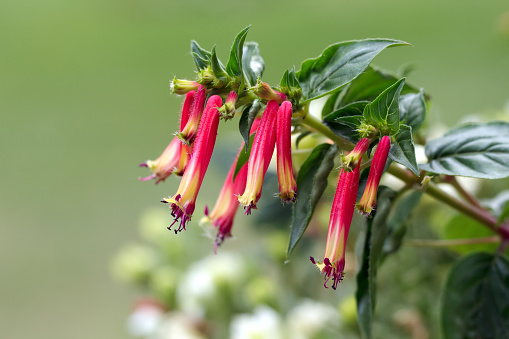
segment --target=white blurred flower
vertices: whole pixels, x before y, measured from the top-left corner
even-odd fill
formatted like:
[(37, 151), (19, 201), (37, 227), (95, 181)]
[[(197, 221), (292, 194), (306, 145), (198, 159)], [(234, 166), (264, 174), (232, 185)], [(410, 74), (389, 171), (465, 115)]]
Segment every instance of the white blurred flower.
[(337, 326), (339, 317), (337, 310), (329, 305), (328, 305), (308, 299), (304, 301), (295, 307), (288, 313), (287, 318), (288, 337), (294, 339), (309, 339), (314, 338), (319, 332), (327, 327), (333, 326)]
[(191, 318), (180, 313), (172, 312), (166, 318), (161, 324), (152, 338), (155, 339), (204, 339), (206, 338), (197, 328), (198, 323)]
[(261, 306), (256, 308), (252, 314), (242, 314), (234, 316), (230, 325), (230, 339), (282, 339), (281, 319), (278, 313), (272, 309), (266, 306)]
[(217, 291), (218, 285), (233, 285), (243, 277), (244, 273), (244, 269), (242, 260), (239, 255), (234, 255), (227, 252), (222, 252), (216, 255), (211, 255), (193, 264), (186, 273), (179, 285), (177, 289), (177, 300), (182, 310), (188, 313), (202, 316), (205, 311), (205, 304), (213, 298)]
[(139, 304), (127, 319), (127, 328), (129, 333), (134, 336), (141, 337), (149, 336), (154, 334), (158, 326), (163, 318), (164, 311), (160, 305), (155, 304), (147, 302), (144, 302)]

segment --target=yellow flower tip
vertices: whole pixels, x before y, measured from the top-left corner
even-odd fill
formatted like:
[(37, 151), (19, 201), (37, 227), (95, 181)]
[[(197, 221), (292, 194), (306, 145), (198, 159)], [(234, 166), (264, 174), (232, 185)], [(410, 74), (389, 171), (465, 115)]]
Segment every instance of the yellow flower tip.
[(357, 209), (359, 212), (360, 214), (370, 217), (374, 210), (375, 209), (371, 206), (367, 206), (361, 202), (356, 205)]
[(295, 202), (296, 200), (296, 193), (292, 190), (293, 191), (279, 193), (278, 195), (281, 200), (283, 204), (289, 202)]

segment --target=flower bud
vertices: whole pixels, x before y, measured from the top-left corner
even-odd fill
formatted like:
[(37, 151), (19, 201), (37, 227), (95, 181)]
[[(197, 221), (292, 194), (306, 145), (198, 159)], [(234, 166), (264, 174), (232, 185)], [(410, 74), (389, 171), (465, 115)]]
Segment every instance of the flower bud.
[(380, 180), (384, 170), (391, 144), (391, 140), (389, 136), (383, 136), (376, 149), (371, 165), (367, 183), (362, 197), (357, 207), (361, 213), (370, 215), (376, 206), (377, 191)]
[(187, 93), (191, 91), (197, 91), (200, 85), (198, 82), (187, 80), (179, 79), (175, 78), (169, 82), (170, 89), (171, 93), (177, 94), (178, 95), (182, 95)]
[(237, 94), (235, 91), (231, 91), (228, 96), (224, 105), (219, 108), (219, 112), (222, 119), (227, 120), (232, 119), (235, 115), (235, 107), (237, 100)]
[(281, 105), (277, 113), (277, 135), (276, 139), (277, 153), (277, 169), (280, 193), (279, 196), (283, 203), (296, 200), (297, 185), (293, 174), (291, 148), (291, 128), (292, 106), (289, 101), (284, 101)]
[(266, 83), (259, 80), (258, 81), (257, 85), (251, 87), (251, 91), (256, 95), (261, 98), (268, 101), (273, 100), (280, 104), (287, 99), (286, 95), (273, 89)]

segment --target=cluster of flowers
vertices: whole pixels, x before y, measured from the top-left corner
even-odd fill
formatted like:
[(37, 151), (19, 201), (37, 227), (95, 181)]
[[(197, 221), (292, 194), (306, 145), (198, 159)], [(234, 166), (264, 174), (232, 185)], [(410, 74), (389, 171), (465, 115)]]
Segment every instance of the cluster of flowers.
[[(362, 156), (368, 149), (370, 143), (370, 139), (364, 138), (358, 142), (353, 150), (342, 159), (342, 168), (339, 174), (338, 184), (333, 203), (330, 217), (326, 247), (323, 262), (316, 261), (313, 257), (310, 257), (311, 262), (316, 265), (325, 276), (325, 287), (332, 277), (332, 288), (336, 289), (339, 282), (343, 279), (345, 263), (345, 259), (346, 243), (356, 204), (358, 191), (360, 171), (360, 167)], [(376, 149), (371, 165), (367, 183), (362, 197), (357, 205), (358, 210), (363, 214), (370, 215), (376, 205), (376, 199), (378, 187), (388, 156), (391, 141), (389, 136), (383, 136), (380, 141)]]
[[(277, 168), (280, 192), (279, 196), (283, 202), (295, 201), (297, 189), (292, 169), (291, 146), (291, 128), (292, 106), (284, 94), (274, 91), (267, 85), (268, 89), (263, 85), (257, 94), (269, 100), (261, 117), (255, 119), (250, 132), (255, 134), (248, 162), (242, 166), (234, 178), (238, 155), (245, 149), (243, 144), (229, 172), (212, 212), (205, 208), (205, 221), (212, 223), (218, 230), (214, 249), (221, 244), (226, 237), (230, 237), (234, 217), (240, 202), (246, 210), (245, 214), (250, 214), (251, 209), (256, 209), (261, 195), (263, 180), (277, 144)], [(168, 229), (179, 221), (179, 227), (174, 229), (175, 233), (185, 229), (193, 214), (197, 197), (214, 149), (220, 116), (226, 118), (234, 112), (237, 95), (234, 91), (230, 92), (224, 104), (220, 96), (212, 95), (206, 100), (207, 88), (191, 81), (182, 108), (180, 130), (159, 158), (154, 161), (148, 161), (140, 165), (150, 169), (153, 174), (140, 180), (156, 179), (156, 183), (163, 181), (173, 173), (182, 176), (179, 188), (174, 196), (161, 200), (171, 206), (174, 222)]]
[[(244, 206), (245, 214), (250, 214), (251, 209), (256, 209), (262, 190), (263, 181), (275, 148), (277, 149), (277, 169), (280, 191), (279, 196), (282, 202), (295, 202), (297, 190), (292, 168), (291, 147), (291, 128), (292, 106), (284, 94), (273, 90), (266, 83), (259, 83), (257, 95), (267, 101), (266, 107), (261, 117), (255, 119), (250, 132), (255, 134), (249, 160), (236, 172), (237, 159), (245, 147), (243, 143), (228, 175), (213, 209), (210, 213), (206, 207), (203, 222), (209, 222), (218, 230), (214, 249), (230, 236), (235, 214), (240, 203)], [(234, 90), (228, 95), (224, 104), (222, 98), (217, 95), (210, 95), (207, 100), (207, 88), (196, 82), (187, 82), (185, 87), (179, 87), (179, 94), (185, 94), (181, 117), (180, 130), (159, 158), (140, 165), (151, 169), (152, 175), (140, 180), (156, 179), (156, 183), (163, 181), (172, 173), (183, 176), (175, 196), (163, 198), (162, 202), (170, 204), (174, 221), (168, 230), (179, 221), (179, 227), (174, 229), (175, 233), (186, 229), (195, 209), (195, 203), (214, 148), (220, 118), (230, 119), (234, 113), (238, 95)], [(342, 163), (336, 192), (331, 211), (326, 248), (323, 261), (320, 262), (311, 257), (311, 262), (316, 265), (325, 276), (325, 286), (331, 278), (334, 290), (344, 275), (346, 243), (354, 211), (356, 206), (362, 157), (367, 151), (372, 139), (363, 137), (351, 152), (341, 158)], [(367, 185), (357, 207), (360, 212), (367, 215), (371, 214), (376, 205), (377, 190), (388, 157), (391, 141), (390, 136), (383, 136), (377, 146), (371, 165)]]

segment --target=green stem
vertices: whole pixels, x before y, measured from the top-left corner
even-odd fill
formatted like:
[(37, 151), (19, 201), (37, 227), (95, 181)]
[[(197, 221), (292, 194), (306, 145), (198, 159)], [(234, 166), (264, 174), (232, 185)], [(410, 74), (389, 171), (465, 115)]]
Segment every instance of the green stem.
[[(509, 225), (505, 223), (497, 227), (497, 219), (485, 210), (458, 199), (442, 190), (433, 182), (429, 182), (425, 192), (436, 199), (443, 202), (487, 227), (498, 234), (504, 239), (509, 239)], [(417, 177), (411, 172), (394, 165), (391, 165), (388, 170), (389, 173), (406, 182), (412, 184), (420, 184), (421, 178)]]
[(498, 236), (489, 236), (491, 237), (475, 238), (460, 239), (442, 240), (431, 240), (411, 239), (404, 241), (405, 246), (406, 245), (420, 247), (445, 247), (465, 245), (480, 244), (501, 242), (501, 238)]
[(303, 118), (302, 123), (307, 126), (319, 133), (331, 139), (342, 148), (350, 148), (352, 147), (351, 143), (337, 135), (333, 132), (318, 119), (313, 116), (314, 115), (309, 114), (305, 114)]

